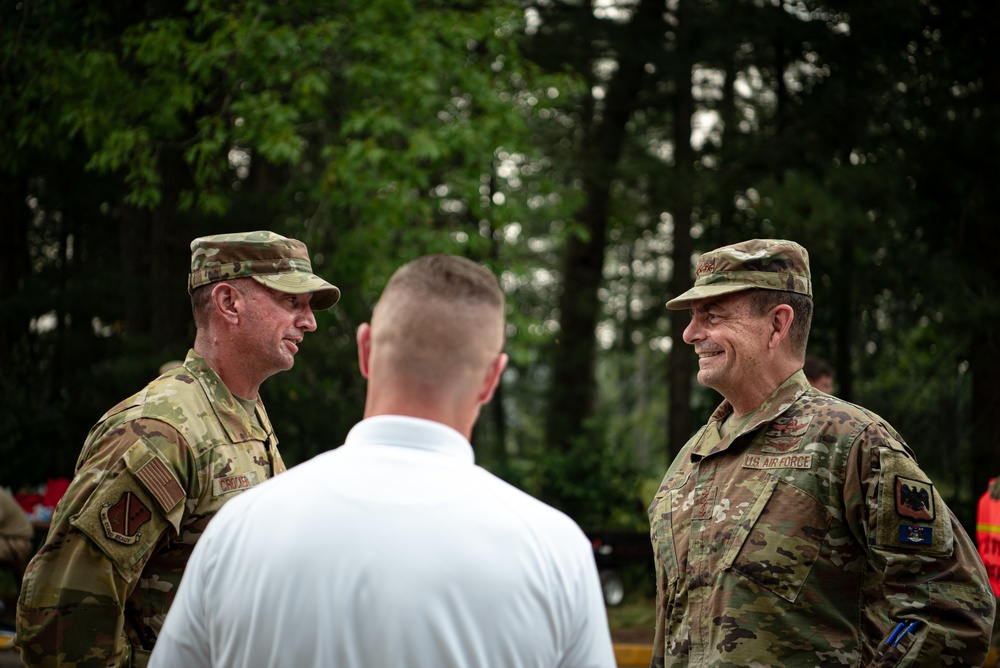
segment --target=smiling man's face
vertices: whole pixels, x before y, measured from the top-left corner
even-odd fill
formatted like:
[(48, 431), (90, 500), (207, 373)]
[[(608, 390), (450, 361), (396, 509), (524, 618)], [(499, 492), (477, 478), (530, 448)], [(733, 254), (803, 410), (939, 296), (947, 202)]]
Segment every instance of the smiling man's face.
[(749, 293), (739, 292), (720, 297), (701, 300), (691, 303), (691, 320), (684, 331), (683, 338), (686, 343), (693, 345), (699, 360), (698, 380), (701, 385), (714, 389), (735, 404), (734, 399), (752, 393), (758, 383), (764, 366), (770, 329), (767, 315), (756, 315), (751, 308)]

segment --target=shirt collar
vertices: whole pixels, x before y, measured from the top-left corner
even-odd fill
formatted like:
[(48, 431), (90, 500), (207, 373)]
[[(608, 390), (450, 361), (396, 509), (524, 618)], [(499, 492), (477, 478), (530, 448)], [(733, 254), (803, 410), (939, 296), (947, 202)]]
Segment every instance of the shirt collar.
[(464, 436), (454, 429), (439, 422), (406, 416), (394, 415), (383, 415), (365, 419), (355, 425), (348, 434), (344, 446), (367, 444), (395, 446), (429, 451), (470, 464), (475, 462), (472, 446)]
[(231, 442), (238, 443), (254, 440), (268, 442), (268, 447), (276, 446), (278, 442), (259, 396), (256, 405), (256, 421), (252, 418), (229, 390), (225, 384), (202, 356), (190, 349), (182, 366), (167, 373), (179, 376), (185, 374), (192, 376), (200, 383), (219, 421), (225, 430)]
[[(797, 399), (809, 389), (810, 385), (803, 371), (799, 370), (778, 387), (760, 406), (745, 417), (745, 421), (741, 427), (729, 434), (728, 438), (710, 441), (702, 440), (707, 447), (693, 449), (692, 455), (707, 456), (726, 449), (741, 435), (755, 431), (764, 424), (769, 423), (788, 410)], [(722, 421), (733, 412), (732, 405), (725, 399), (714, 412), (709, 421), (710, 427), (717, 429)]]

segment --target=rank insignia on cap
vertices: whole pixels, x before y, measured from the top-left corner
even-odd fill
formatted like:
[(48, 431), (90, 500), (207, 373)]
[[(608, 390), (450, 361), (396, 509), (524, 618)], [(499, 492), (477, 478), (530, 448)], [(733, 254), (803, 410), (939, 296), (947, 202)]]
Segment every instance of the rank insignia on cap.
[(933, 537), (932, 527), (928, 526), (914, 525), (900, 525), (898, 530), (899, 542), (907, 544), (918, 544), (927, 545), (932, 544), (932, 535)]
[(895, 481), (895, 511), (901, 517), (924, 522), (932, 522), (935, 518), (933, 486), (931, 483), (896, 476)]
[(105, 503), (100, 510), (102, 523), (106, 534), (109, 538), (127, 545), (132, 545), (140, 539), (139, 527), (152, 517), (151, 512), (136, 495), (126, 490), (115, 504)]

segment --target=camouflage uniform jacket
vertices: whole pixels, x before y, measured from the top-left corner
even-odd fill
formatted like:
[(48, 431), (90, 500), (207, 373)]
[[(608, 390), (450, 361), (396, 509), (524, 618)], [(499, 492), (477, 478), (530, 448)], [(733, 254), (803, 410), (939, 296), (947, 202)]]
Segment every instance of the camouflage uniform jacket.
[[(673, 461), (649, 509), (657, 579), (657, 613), (652, 666), (979, 666), (985, 657), (994, 615), (994, 601), (978, 551), (896, 431), (874, 413), (811, 388), (802, 372), (797, 372), (726, 438), (717, 429), (733, 408), (725, 401)], [(886, 641), (900, 622), (919, 621), (912, 632), (896, 634), (891, 647)]]
[(213, 515), (233, 496), (285, 470), (263, 403), (257, 402), (256, 425), (203, 358), (190, 350), (183, 366), (169, 371), (108, 412), (91, 430), (78, 460), (74, 480), (55, 512), (47, 539), (29, 565), (23, 581), (17, 612), (17, 636), (25, 666), (144, 666), (175, 593), (191, 551)]

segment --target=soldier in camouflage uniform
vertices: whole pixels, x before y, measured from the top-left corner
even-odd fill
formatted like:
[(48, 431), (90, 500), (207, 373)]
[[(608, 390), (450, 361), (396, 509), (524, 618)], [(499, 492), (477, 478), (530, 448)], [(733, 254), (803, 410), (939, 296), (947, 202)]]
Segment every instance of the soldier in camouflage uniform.
[(106, 413), (90, 432), (78, 460), (74, 480), (55, 512), (47, 539), (26, 570), (17, 610), (17, 639), (26, 666), (145, 666), (195, 542), (219, 508), (236, 495), (285, 470), (274, 433), (257, 391), (267, 377), (290, 367), (305, 332), (317, 328), (312, 310), (332, 307), (339, 298), (339, 289), (313, 274), (305, 244), (270, 232), (260, 231), (194, 239), (189, 287), (198, 334), (182, 366), (170, 370)]
[(802, 370), (812, 311), (812, 293), (806, 249), (786, 240), (752, 240), (708, 252), (699, 259), (694, 287), (666, 304), (671, 309), (691, 308), (691, 321), (683, 335), (699, 356), (699, 382), (720, 392), (725, 400), (671, 464), (649, 509), (657, 577), (657, 617), (652, 666), (980, 666), (986, 654), (994, 615), (994, 599), (976, 548), (898, 433), (877, 414), (812, 388)]

